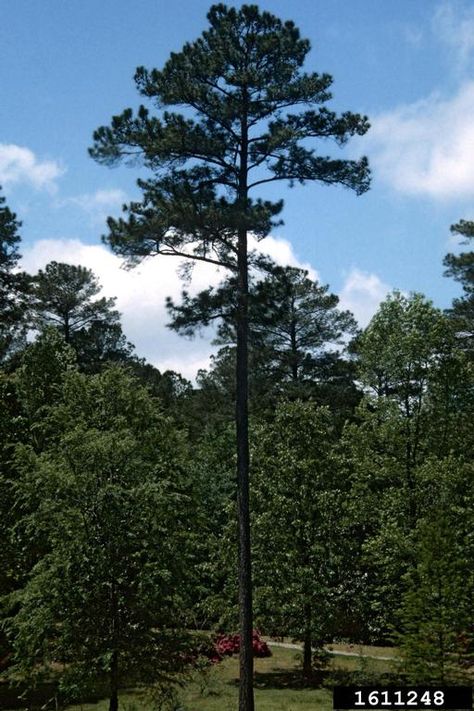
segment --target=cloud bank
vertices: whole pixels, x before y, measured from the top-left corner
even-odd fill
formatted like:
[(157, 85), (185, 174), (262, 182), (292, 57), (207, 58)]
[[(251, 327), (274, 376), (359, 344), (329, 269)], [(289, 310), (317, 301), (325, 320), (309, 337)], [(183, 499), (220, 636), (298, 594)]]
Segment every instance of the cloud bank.
[[(117, 297), (117, 308), (122, 314), (123, 329), (127, 337), (136, 347), (136, 352), (161, 370), (172, 369), (191, 379), (195, 377), (198, 368), (208, 368), (211, 354), (214, 350), (211, 344), (213, 334), (208, 332), (190, 341), (169, 330), (165, 325), (169, 320), (165, 307), (165, 297), (170, 296), (178, 301), (183, 285), (177, 271), (180, 261), (167, 257), (149, 258), (132, 270), (124, 269), (121, 260), (102, 245), (89, 245), (74, 239), (45, 239), (37, 242), (31, 247), (23, 247), (22, 267), (32, 274), (52, 260), (83, 265), (93, 270), (98, 277), (105, 295)], [(250, 238), (249, 247), (269, 255), (279, 264), (288, 264), (307, 269), (314, 280), (318, 274), (309, 264), (300, 262), (288, 241), (275, 237), (269, 237), (260, 243)], [(192, 294), (220, 282), (226, 272), (206, 263), (196, 262), (194, 268), (190, 285), (186, 287)]]
[(391, 291), (391, 287), (382, 281), (379, 276), (373, 273), (365, 272), (357, 268), (353, 268), (346, 277), (340, 295), (340, 307), (351, 311), (361, 327), (365, 327), (369, 322), (377, 310), (380, 303), (387, 295)]
[(44, 189), (50, 192), (55, 192), (57, 188), (56, 184), (56, 180), (64, 173), (64, 169), (56, 162), (51, 160), (39, 160), (35, 154), (28, 148), (12, 144), (4, 144), (0, 143), (0, 184), (5, 185), (10, 185), (24, 183), (31, 185), (36, 189)]
[(427, 196), (431, 198), (444, 200), (464, 198), (471, 199), (474, 194), (474, 83), (470, 80), (460, 88), (456, 95), (449, 99), (444, 99), (437, 95), (377, 116), (372, 121), (372, 128), (366, 144), (376, 174), (401, 193)]
[(119, 213), (123, 204), (128, 202), (128, 197), (124, 190), (115, 188), (97, 189), (94, 193), (86, 193), (61, 200), (57, 203), (59, 207), (76, 206), (85, 212), (89, 217), (91, 225), (95, 226), (106, 222), (107, 217), (114, 213)]
[(432, 30), (434, 35), (447, 48), (450, 62), (455, 70), (462, 72), (468, 69), (474, 50), (474, 8), (470, 2), (469, 4), (445, 0), (435, 10), (432, 22)]

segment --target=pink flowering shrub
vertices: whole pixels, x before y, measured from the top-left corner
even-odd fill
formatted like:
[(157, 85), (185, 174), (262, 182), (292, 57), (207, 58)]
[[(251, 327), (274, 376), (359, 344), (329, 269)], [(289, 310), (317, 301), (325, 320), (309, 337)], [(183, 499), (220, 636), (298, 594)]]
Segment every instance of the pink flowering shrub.
[[(215, 639), (215, 648), (217, 652), (222, 657), (240, 653), (240, 635), (238, 634), (229, 635), (225, 634), (220, 634)], [(252, 637), (252, 642), (254, 657), (267, 657), (271, 656), (271, 651), (266, 642), (261, 639), (260, 633), (254, 629)]]

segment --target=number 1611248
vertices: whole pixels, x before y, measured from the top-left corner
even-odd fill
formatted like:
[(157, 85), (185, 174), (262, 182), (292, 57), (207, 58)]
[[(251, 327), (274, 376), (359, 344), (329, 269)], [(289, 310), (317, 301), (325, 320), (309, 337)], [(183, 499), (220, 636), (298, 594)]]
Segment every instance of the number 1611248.
[(333, 708), (338, 709), (422, 709), (472, 709), (472, 687), (420, 687), (386, 687), (382, 688), (368, 687), (334, 687)]
[(404, 690), (386, 690), (381, 691), (373, 690), (364, 698), (364, 692), (360, 690), (355, 691), (356, 699), (353, 706), (366, 708), (367, 704), (372, 708), (380, 706), (385, 707), (398, 706), (402, 707), (417, 706), (421, 704), (426, 707), (436, 706), (441, 707), (444, 705), (445, 695), (443, 691), (438, 689), (430, 689), (424, 690), (421, 694), (416, 690), (412, 689)]

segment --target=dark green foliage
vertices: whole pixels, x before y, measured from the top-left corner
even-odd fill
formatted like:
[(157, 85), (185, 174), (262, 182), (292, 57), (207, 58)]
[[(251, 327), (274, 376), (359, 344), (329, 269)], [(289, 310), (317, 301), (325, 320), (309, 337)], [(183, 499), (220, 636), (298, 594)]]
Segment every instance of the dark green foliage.
[(109, 679), (112, 699), (123, 680), (150, 683), (162, 681), (183, 667), (184, 613), (189, 591), (187, 585), (192, 569), (192, 505), (183, 465), (184, 447), (171, 422), (162, 415), (147, 391), (117, 367), (94, 377), (71, 372), (66, 375), (60, 401), (49, 410), (49, 419), (56, 424), (56, 439), (38, 455), (29, 447), (18, 448), (16, 460), (15, 504), (26, 534), (45, 541), (45, 553), (32, 568), (23, 587), (11, 596), (12, 614), (8, 625), (18, 670), (27, 675), (54, 674), (56, 663), (67, 663), (60, 677), (61, 685), (72, 695), (104, 673)]
[(20, 239), (19, 230), (21, 225), (16, 216), (8, 207), (4, 197), (0, 194), (0, 365), (17, 349), (23, 347), (27, 326), (28, 304), (28, 278), (26, 274), (16, 271), (20, 257), (18, 246)]
[(48, 408), (55, 404), (61, 396), (61, 391), (66, 373), (77, 368), (76, 356), (73, 349), (56, 329), (48, 326), (34, 342), (27, 347), (22, 355), (21, 363), (16, 375), (16, 379), (23, 410), (31, 428), (37, 427), (41, 428), (43, 416), (48, 412)]
[[(15, 548), (10, 538), (11, 530), (16, 522), (16, 516), (13, 510), (13, 500), (11, 488), (12, 468), (12, 460), (15, 446), (25, 438), (25, 424), (13, 375), (8, 375), (0, 370), (0, 539), (3, 543), (0, 547), (0, 597), (11, 590), (20, 571), (19, 562)], [(3, 656), (2, 651), (2, 635), (0, 631), (0, 660)]]
[(93, 320), (87, 328), (83, 328), (72, 334), (71, 339), (71, 344), (76, 353), (78, 363), (82, 371), (94, 373), (99, 372), (108, 363), (123, 363), (128, 364), (133, 358), (134, 346), (126, 338), (119, 323), (111, 323), (100, 320)]
[[(309, 278), (307, 271), (293, 267), (281, 267), (265, 257), (259, 257), (254, 260), (258, 271), (252, 271), (249, 286), (249, 377), (251, 410), (273, 408), (276, 399), (284, 394), (293, 398), (311, 397), (347, 415), (358, 401), (359, 397), (353, 382), (353, 368), (339, 353), (331, 349), (355, 332), (355, 322), (351, 314), (338, 310), (338, 296), (328, 293), (328, 287), (320, 285)], [(226, 345), (213, 360), (212, 370), (207, 374), (201, 374), (198, 383), (208, 394), (211, 387), (229, 402), (235, 389), (235, 358), (233, 352), (236, 340), (236, 279), (231, 275), (217, 287), (212, 287), (191, 298), (185, 290), (180, 304), (176, 305), (170, 298), (166, 301), (172, 320), (170, 327), (184, 335), (191, 336), (204, 327), (216, 322), (216, 344)], [(219, 411), (225, 410), (225, 403), (219, 398)]]
[(310, 677), (312, 670), (312, 647), (320, 648), (337, 634), (338, 612), (341, 608), (341, 592), (344, 588), (344, 532), (341, 525), (343, 494), (334, 455), (335, 434), (328, 409), (299, 401), (283, 403), (277, 408), (274, 422), (258, 430), (253, 458), (252, 501), (256, 587), (256, 610), (263, 626), (274, 634), (289, 635), (305, 641), (305, 674)]
[[(257, 257), (255, 265), (259, 271), (250, 275), (249, 288), (249, 346), (260, 353), (264, 365), (277, 381), (299, 381), (310, 378), (316, 367), (317, 358), (321, 356), (327, 344), (340, 344), (343, 337), (355, 332), (355, 322), (350, 312), (342, 312), (337, 309), (338, 296), (328, 293), (328, 287), (311, 280), (306, 270), (288, 266), (283, 268), (265, 257)], [(191, 336), (201, 329), (217, 321), (216, 344), (234, 345), (236, 341), (236, 278), (230, 276), (217, 287), (211, 287), (192, 298), (183, 290), (181, 303), (177, 305), (168, 297), (167, 307), (172, 317), (169, 327), (184, 335)]]
[[(18, 366), (13, 374), (7, 374), (0, 370), (0, 537), (3, 542), (0, 551), (0, 597), (13, 591), (23, 584), (31, 568), (44, 554), (44, 541), (40, 535), (33, 538), (26, 532), (16, 505), (14, 488), (18, 475), (14, 462), (14, 452), (19, 445), (28, 443), (39, 452), (56, 434), (56, 427), (51, 427), (47, 420), (48, 409), (60, 399), (62, 387), (66, 373), (75, 367), (74, 353), (54, 329), (48, 329), (22, 352)], [(4, 655), (7, 645), (2, 633), (0, 637), (0, 658)], [(3, 611), (0, 607), (0, 629)]]
[[(199, 492), (200, 522), (200, 540), (199, 556), (196, 562), (199, 573), (199, 585), (194, 591), (194, 610), (196, 617), (196, 626), (206, 629), (214, 627), (233, 630), (238, 623), (236, 607), (235, 532), (236, 521), (235, 500), (236, 491), (235, 470), (235, 433), (232, 424), (221, 424), (203, 430), (192, 445), (192, 460), (190, 465), (194, 484)], [(225, 545), (232, 558), (230, 566), (223, 559), (223, 533), (230, 527), (232, 531), (230, 539), (226, 538)]]
[(426, 508), (414, 531), (415, 563), (405, 577), (405, 590), (399, 615), (401, 631), (397, 636), (403, 657), (405, 669), (412, 683), (456, 683), (469, 680), (468, 669), (472, 664), (474, 651), (474, 631), (472, 627), (474, 550), (473, 485), (474, 480), (472, 464), (465, 464), (451, 456), (444, 461), (429, 460), (418, 473), (417, 480), (420, 498)]
[[(462, 285), (464, 293), (462, 297), (454, 299), (452, 307), (448, 312), (453, 319), (467, 351), (472, 355), (474, 351), (474, 250), (462, 252), (457, 255), (450, 253), (445, 256), (444, 263), (446, 267), (445, 275), (452, 277)], [(474, 222), (462, 220), (457, 224), (451, 226), (451, 231), (466, 238), (463, 243), (467, 244), (474, 238)]]
[(71, 341), (72, 334), (85, 328), (97, 321), (105, 321), (111, 323), (116, 323), (120, 314), (113, 309), (116, 299), (94, 298), (101, 292), (101, 287), (93, 272), (85, 267), (52, 261), (34, 277), (34, 284), (35, 308), (39, 325), (43, 327), (51, 324), (60, 329), (67, 343)]
[(116, 298), (98, 297), (101, 287), (97, 278), (91, 270), (84, 267), (52, 261), (33, 278), (34, 309), (36, 316), (36, 325), (42, 329), (49, 325), (59, 329), (67, 343), (74, 347), (80, 367), (87, 372), (98, 372), (106, 362), (126, 362), (131, 358), (134, 346), (125, 339), (119, 320), (119, 314), (114, 308)]
[(193, 406), (194, 391), (191, 383), (177, 372), (169, 370), (161, 372), (151, 364), (146, 362), (142, 359), (133, 358), (127, 364), (127, 368), (149, 391), (160, 403), (166, 413), (172, 415), (175, 421), (190, 431), (194, 423)]
[[(271, 14), (246, 5), (238, 10), (221, 4), (213, 6), (208, 15), (210, 26), (196, 42), (186, 44), (180, 53), (173, 53), (162, 70), (139, 68), (134, 76), (138, 90), (160, 109), (182, 104), (192, 110), (192, 116), (165, 111), (159, 118), (142, 105), (135, 114), (130, 108), (114, 118), (110, 127), (102, 127), (95, 132), (91, 155), (100, 162), (112, 164), (125, 159), (141, 160), (157, 177), (138, 182), (144, 193), (144, 201), (129, 205), (127, 219), (110, 220), (107, 240), (116, 252), (132, 259), (155, 253), (210, 260), (235, 269), (237, 230), (243, 227), (262, 238), (267, 234), (282, 203), (249, 199), (247, 192), (265, 182), (279, 180), (304, 182), (310, 180), (342, 184), (361, 193), (368, 188), (367, 160), (354, 161), (330, 159), (306, 146), (306, 139), (332, 139), (343, 145), (351, 135), (365, 133), (368, 127), (367, 118), (347, 112), (339, 116), (324, 107), (314, 110), (312, 106), (325, 104), (331, 97), (329, 90), (332, 80), (328, 74), (307, 74), (300, 71), (309, 47), (292, 22), (282, 22)], [(288, 110), (304, 106), (308, 109), (292, 114)]]

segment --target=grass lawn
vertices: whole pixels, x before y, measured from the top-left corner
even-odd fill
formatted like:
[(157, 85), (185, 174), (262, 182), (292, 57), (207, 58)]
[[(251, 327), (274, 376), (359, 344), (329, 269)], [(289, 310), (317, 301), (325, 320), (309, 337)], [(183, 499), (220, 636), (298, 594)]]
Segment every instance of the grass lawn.
[[(326, 688), (307, 688), (302, 683), (301, 670), (298, 651), (274, 647), (272, 657), (255, 660), (255, 695), (257, 711), (308, 711), (316, 709), (320, 711), (332, 711), (332, 692)], [(179, 711), (233, 711), (237, 709), (238, 695), (238, 658), (228, 658), (204, 675), (197, 674), (180, 692), (180, 704)], [(120, 697), (120, 711), (153, 711), (153, 704), (138, 692), (123, 691)], [(356, 657), (333, 656), (330, 663), (330, 669), (334, 672), (343, 670), (354, 671), (361, 669), (361, 661)], [(98, 703), (69, 706), (67, 711), (108, 711), (108, 701), (104, 700)], [(382, 673), (389, 670), (390, 666), (386, 661), (370, 659), (364, 661), (364, 668), (376, 673)]]

